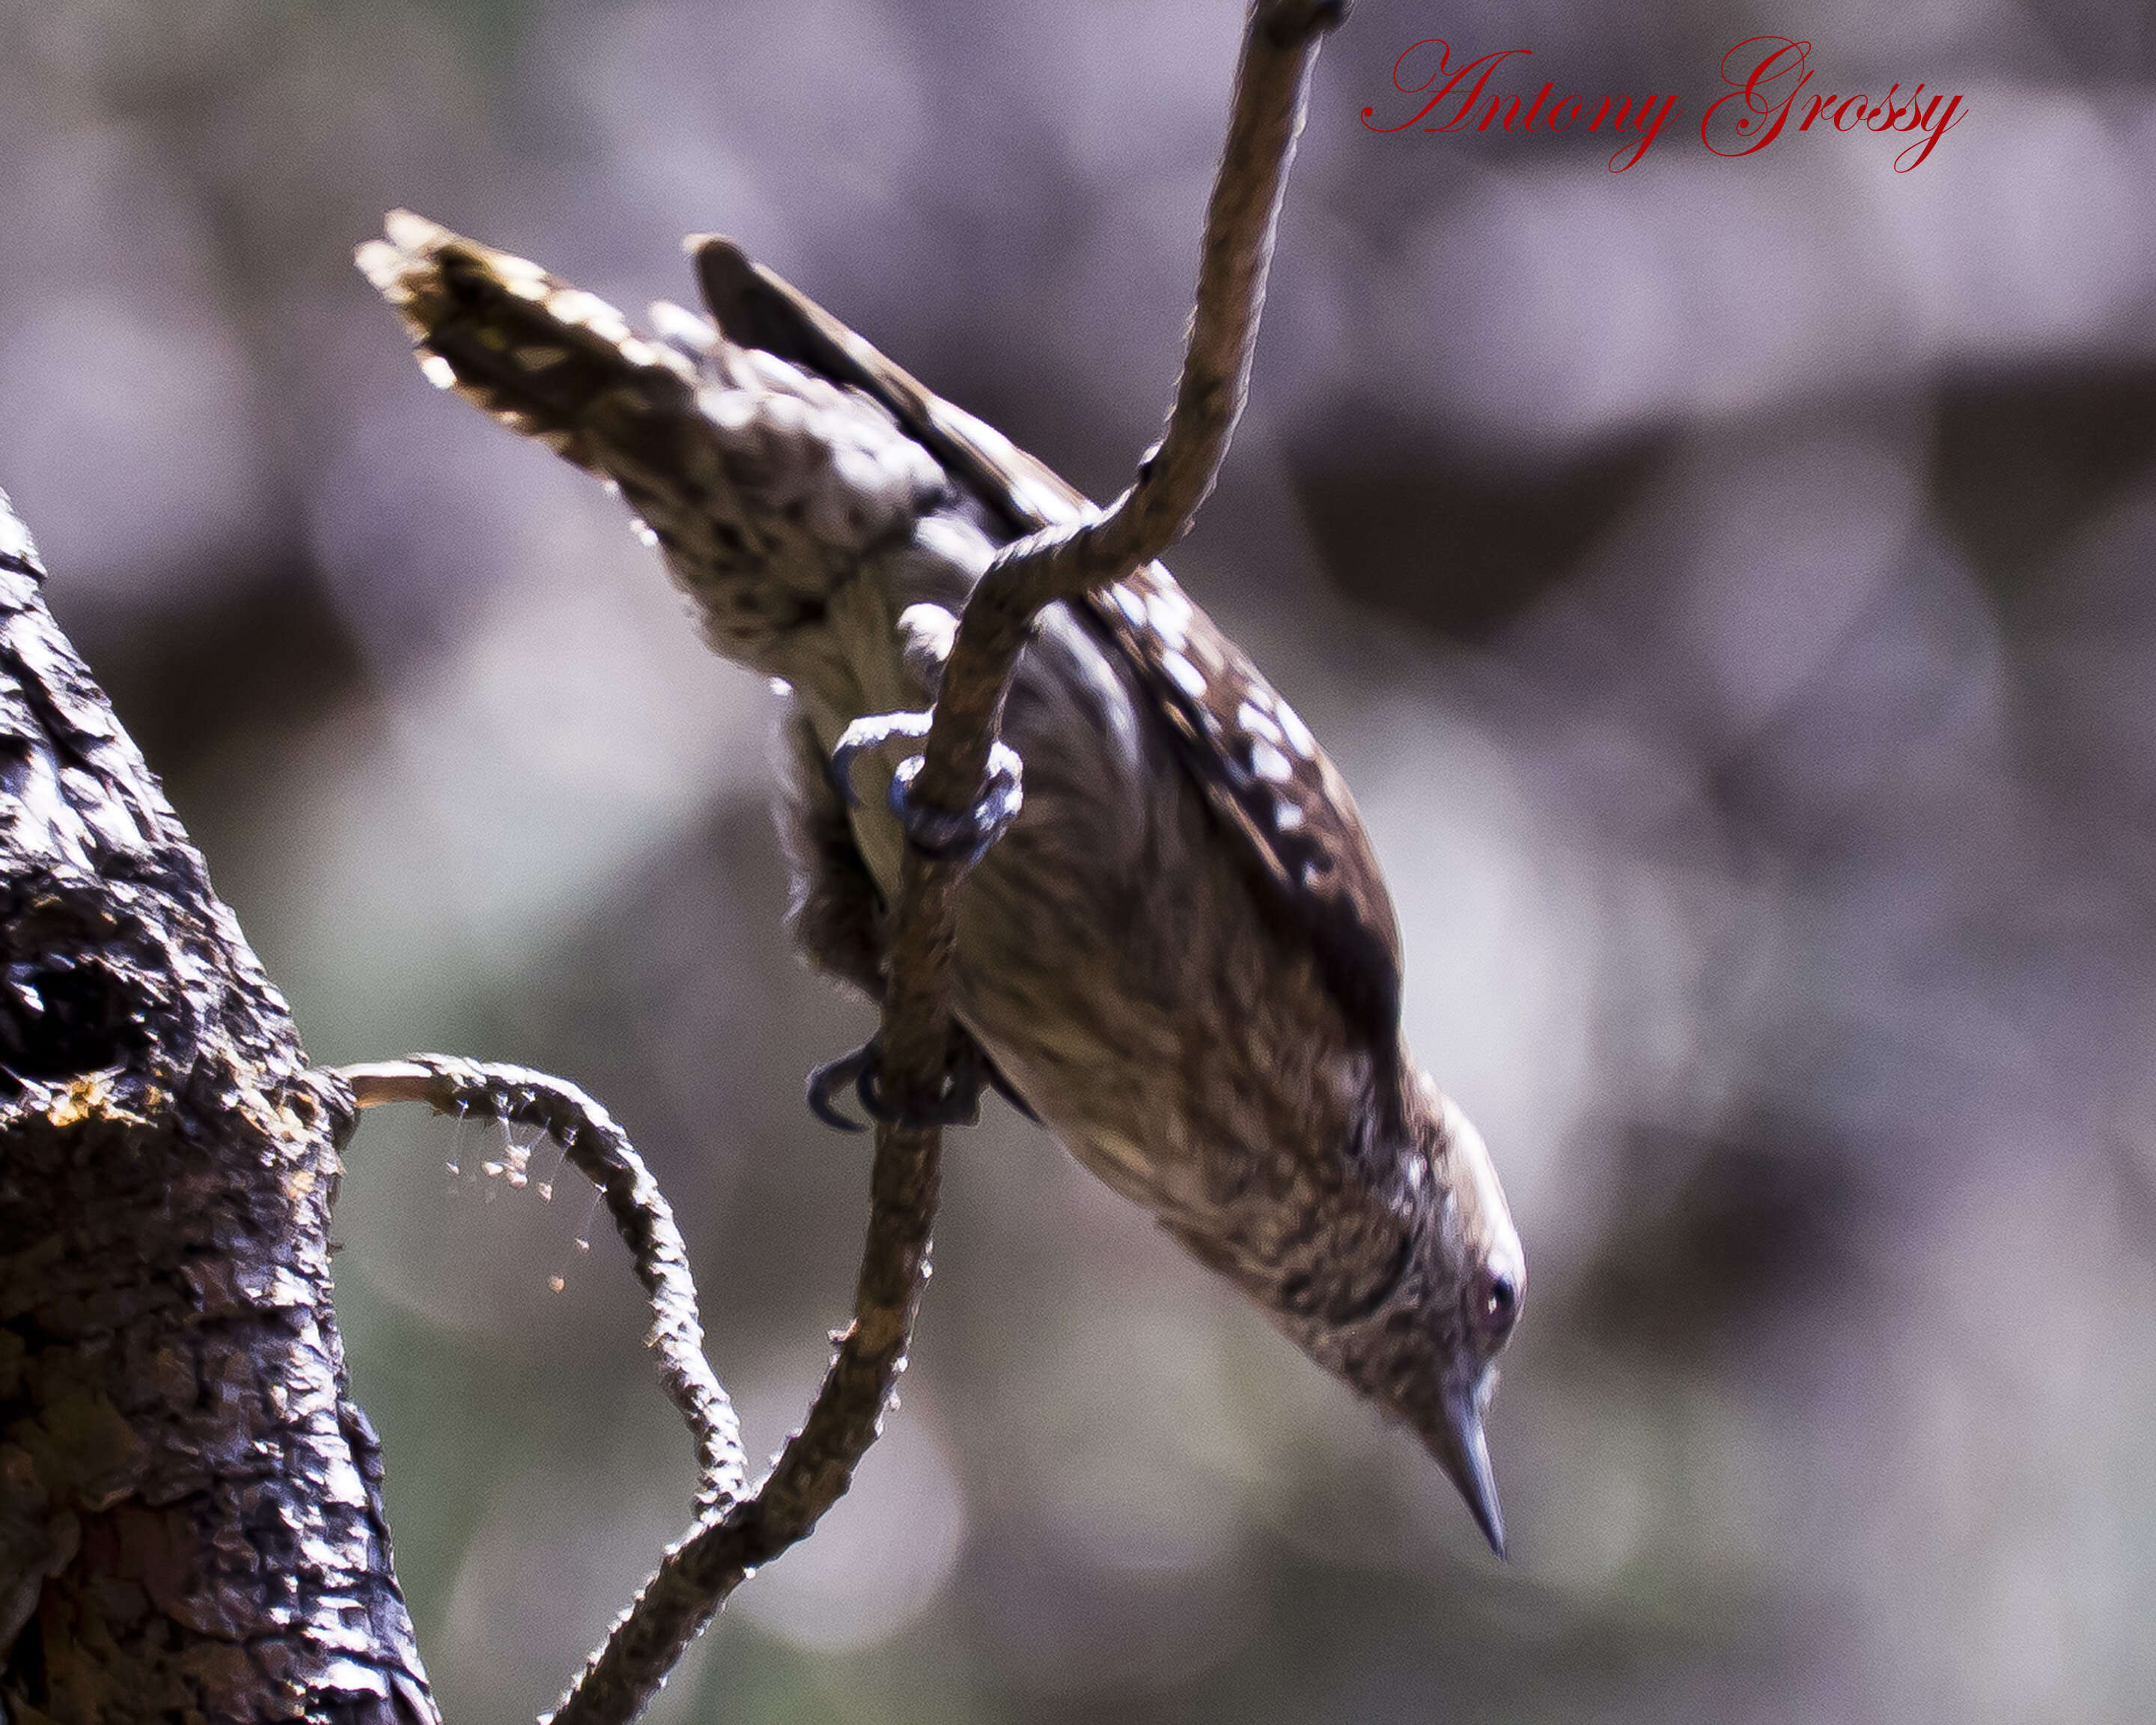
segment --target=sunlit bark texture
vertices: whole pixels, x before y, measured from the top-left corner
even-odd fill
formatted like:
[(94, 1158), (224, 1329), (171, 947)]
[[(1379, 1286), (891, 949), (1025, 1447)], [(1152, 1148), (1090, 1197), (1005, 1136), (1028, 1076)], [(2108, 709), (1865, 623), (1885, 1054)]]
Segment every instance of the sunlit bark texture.
[(437, 1717), (390, 1564), (374, 1438), (349, 1398), (331, 1306), (325, 1231), (352, 1103), (329, 1080), (311, 1076), (290, 1020), (138, 752), (47, 611), (32, 542), (0, 497), (0, 1636), (7, 1712), (15, 1721), (434, 1721)]

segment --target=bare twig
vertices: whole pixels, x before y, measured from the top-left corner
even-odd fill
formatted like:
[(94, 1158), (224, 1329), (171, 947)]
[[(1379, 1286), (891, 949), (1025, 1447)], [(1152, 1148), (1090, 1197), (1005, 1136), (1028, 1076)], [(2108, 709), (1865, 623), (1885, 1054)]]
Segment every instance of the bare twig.
[(574, 1085), (527, 1068), (420, 1053), (398, 1060), (346, 1066), (331, 1075), (348, 1086), (359, 1108), (413, 1101), (459, 1117), (472, 1115), (542, 1128), (560, 1143), (568, 1160), (600, 1190), (650, 1301), (654, 1322), (648, 1341), (659, 1358), (661, 1382), (696, 1437), (700, 1464), (699, 1511), (716, 1514), (741, 1497), (747, 1486), (746, 1462), (735, 1410), (705, 1356), (697, 1294), (682, 1240), (666, 1201), (625, 1134), (601, 1106)]
[(1135, 483), (1091, 523), (1034, 534), (1004, 549), (968, 603), (947, 669), (916, 799), (932, 808), (968, 809), (978, 792), (1012, 667), (1036, 613), (1045, 604), (1109, 584), (1159, 556), (1182, 539), (1214, 484), (1243, 407), (1283, 191), (1304, 117), (1307, 85), (1322, 33), (1337, 24), (1347, 8), (1310, 0), (1278, 0), (1255, 7), (1243, 44), (1226, 144), (1207, 214), (1194, 309), (1176, 398), (1163, 440), (1141, 463)]
[[(1346, 6), (1301, 0), (1260, 1), (1246, 28), (1225, 146), (1208, 211), (1195, 304), (1179, 386), (1163, 441), (1142, 461), (1136, 481), (1093, 522), (1036, 533), (1004, 549), (967, 603), (944, 676), (913, 798), (925, 809), (971, 809), (978, 799), (1014, 670), (1034, 616), (1045, 604), (1110, 584), (1155, 558), (1181, 538), (1214, 483), (1245, 398), (1281, 198), (1304, 116), (1308, 82), (1323, 33), (1341, 22)], [(898, 903), (883, 1035), (888, 1086), (902, 1099), (933, 1093), (947, 1028), (954, 896), (964, 870), (908, 850)]]
[[(1016, 659), (1040, 607), (1124, 578), (1179, 540), (1213, 485), (1243, 403), (1279, 209), (1321, 37), (1345, 16), (1341, 0), (1258, 0), (1245, 31), (1226, 145), (1207, 216), (1194, 315), (1178, 393), (1163, 442), (1142, 463), (1137, 482), (1098, 518), (1074, 530), (1034, 536), (1005, 550), (970, 597), (942, 686), (916, 798), (927, 809), (968, 809), (978, 802)], [(900, 1372), (926, 1279), (940, 1166), (940, 1132), (887, 1122), (878, 1127), (869, 1225), (854, 1315), (808, 1415), (754, 1495), (706, 1518), (674, 1548), (556, 1712), (552, 1725), (617, 1725), (640, 1712), (693, 1638), (743, 1578), (804, 1535), (850, 1484), (855, 1467), (876, 1435)], [(880, 1032), (885, 1091), (901, 1113), (917, 1117), (940, 1091), (949, 1031), (954, 895), (968, 864), (929, 859), (909, 846), (902, 878)]]
[(939, 1170), (940, 1133), (880, 1126), (871, 1181), (871, 1213), (854, 1314), (808, 1417), (752, 1497), (702, 1521), (674, 1547), (552, 1716), (553, 1725), (620, 1725), (640, 1714), (692, 1640), (742, 1579), (805, 1535), (850, 1485), (854, 1469), (878, 1431), (900, 1373), (928, 1270), (929, 1245)]

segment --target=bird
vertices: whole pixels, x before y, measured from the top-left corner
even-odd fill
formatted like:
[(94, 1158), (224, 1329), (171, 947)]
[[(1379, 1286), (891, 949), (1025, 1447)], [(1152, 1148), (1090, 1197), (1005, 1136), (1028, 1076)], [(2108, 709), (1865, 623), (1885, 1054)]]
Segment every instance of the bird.
[[(1351, 792), (1293, 707), (1157, 562), (1084, 598), (1045, 607), (1019, 660), (1000, 735), (1023, 767), (1023, 802), (957, 891), (953, 1063), (988, 1078), (1198, 1260), (1232, 1282), (1310, 1358), (1421, 1439), (1500, 1557), (1507, 1543), (1484, 1420), (1526, 1289), (1526, 1260), (1482, 1136), (1409, 1052), (1401, 1029), (1403, 952), (1393, 902)], [(405, 322), (425, 375), (615, 489), (721, 655), (770, 678), (783, 695), (782, 835), (794, 884), (788, 923), (813, 966), (876, 1000), (907, 835), (885, 788), (934, 701), (966, 598), (1000, 547), (1037, 530), (1086, 519), (1095, 506), (1045, 465), (911, 377), (854, 331), (720, 235), (689, 242), (709, 316), (661, 300), (640, 333), (613, 306), (533, 264), (399, 210), (357, 260)], [(875, 1106), (873, 1045), (811, 1084), (820, 1105), (848, 1079)]]

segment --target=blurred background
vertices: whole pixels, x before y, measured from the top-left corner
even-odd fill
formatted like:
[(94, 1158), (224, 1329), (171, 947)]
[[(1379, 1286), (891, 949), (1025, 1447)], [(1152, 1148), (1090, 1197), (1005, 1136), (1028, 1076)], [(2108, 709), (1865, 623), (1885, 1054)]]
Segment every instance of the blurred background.
[[(1516, 1556), (1493, 1563), (1438, 1471), (1008, 1109), (952, 1142), (937, 1266), (901, 1414), (816, 1538), (752, 1582), (682, 1671), (655, 1717), (757, 1722), (2122, 1721), (2147, 1718), (2156, 1674), (2156, 16), (2119, 0), (1607, 5), (1362, 3), (1322, 60), (1246, 419), (1222, 489), (1175, 566), (1309, 717), (1356, 788), (1399, 901), (1414, 1045), (1494, 1146), (1528, 1248), (1533, 1284), (1491, 1425)], [(701, 650), (655, 562), (597, 486), (426, 385), (349, 253), (398, 203), (534, 258), (630, 309), (691, 292), (677, 236), (721, 228), (1098, 495), (1118, 487), (1166, 405), (1239, 25), (1235, 0), (807, 0), (785, 9), (675, 0), (68, 0), (0, 8), (0, 478), (44, 546), (54, 607), (105, 681), (325, 1062), (432, 1047), (534, 1063), (585, 1083), (629, 1125), (675, 1201), (701, 1276), (715, 1358), (765, 1455), (804, 1406), (850, 1295), (868, 1153), (810, 1122), (799, 1079), (870, 1023), (789, 955), (767, 800), (769, 693)], [(339, 1296), (356, 1389), (384, 1434), (400, 1568), (450, 1719), (513, 1720), (545, 1706), (685, 1517), (690, 1450), (654, 1386), (626, 1263), (570, 1175), (549, 1205), (475, 1176), (500, 1133), (376, 1115), (357, 1136), (340, 1211)], [(1394, 57), (1433, 34), (1473, 54), (1532, 48), (1499, 89), (1676, 94), (1678, 116), (1635, 169), (1609, 174), (1606, 139), (1394, 135)], [(1965, 116), (1919, 169), (1893, 172), (1897, 140), (1815, 131), (1734, 162), (1699, 144), (1723, 51), (1765, 29), (1811, 39), (1818, 89), (1958, 92)]]

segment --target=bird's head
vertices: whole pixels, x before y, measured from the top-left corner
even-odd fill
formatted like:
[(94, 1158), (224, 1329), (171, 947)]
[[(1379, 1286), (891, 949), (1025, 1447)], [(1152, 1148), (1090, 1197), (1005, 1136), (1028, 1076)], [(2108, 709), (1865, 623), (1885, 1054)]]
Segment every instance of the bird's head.
[(1397, 1264), (1383, 1291), (1346, 1322), (1301, 1331), (1303, 1344), (1390, 1414), (1412, 1426), (1453, 1481), (1494, 1550), (1506, 1550), (1502, 1517), (1482, 1422), (1496, 1380), (1495, 1360), (1511, 1337), (1522, 1303), (1527, 1274), (1521, 1245), (1485, 1142), (1459, 1107), (1424, 1075), (1408, 1111), (1408, 1137), (1399, 1161), (1393, 1212), (1408, 1229)]
[(1423, 1080), (1436, 1106), (1427, 1150), (1440, 1198), (1423, 1248), (1430, 1280), (1430, 1327), (1440, 1346), (1434, 1384), (1416, 1386), (1403, 1409), (1460, 1490), (1493, 1548), (1502, 1556), (1505, 1548), (1502, 1517), (1483, 1430), (1483, 1416), (1496, 1382), (1496, 1357), (1507, 1344), (1518, 1317), (1525, 1291), (1526, 1270), (1521, 1244), (1487, 1148), (1480, 1133), (1454, 1102)]

